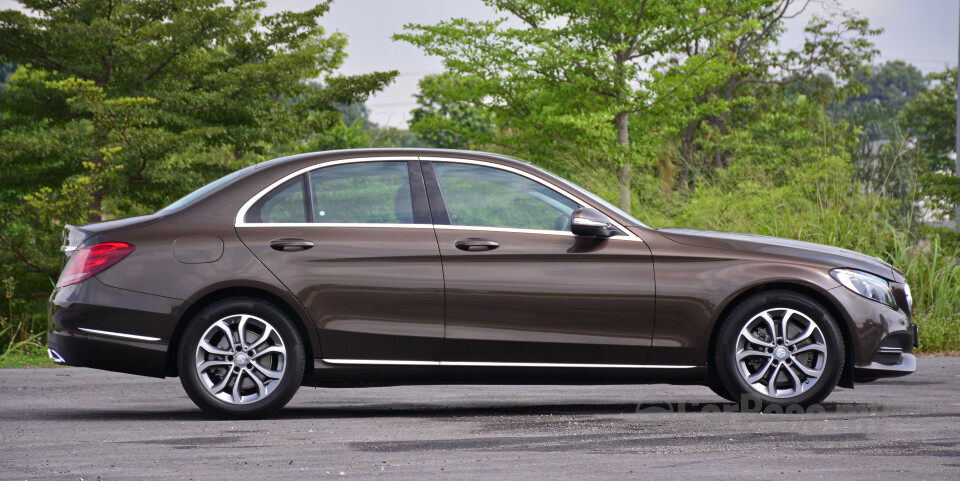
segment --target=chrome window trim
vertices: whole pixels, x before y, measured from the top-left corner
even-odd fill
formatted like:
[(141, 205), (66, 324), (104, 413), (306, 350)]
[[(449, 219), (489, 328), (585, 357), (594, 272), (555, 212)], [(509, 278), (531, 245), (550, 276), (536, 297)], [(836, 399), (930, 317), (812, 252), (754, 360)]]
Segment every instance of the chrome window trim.
[(536, 367), (559, 368), (619, 368), (642, 369), (689, 369), (698, 367), (691, 365), (653, 365), (631, 364), (595, 364), (573, 363), (544, 363), (510, 362), (483, 362), (461, 361), (419, 361), (385, 360), (343, 359), (322, 359), (322, 362), (330, 364), (361, 365), (396, 365), (419, 366), (441, 366), (464, 367)]
[(379, 228), (396, 228), (419, 229), (432, 229), (434, 226), (430, 224), (401, 224), (379, 223), (308, 223), (251, 223), (239, 224), (235, 227), (334, 227)]
[(137, 335), (124, 333), (101, 330), (86, 328), (79, 328), (78, 330), (94, 334), (132, 339), (146, 341), (158, 341), (161, 339), (158, 337), (154, 337)]
[[(244, 221), (247, 212), (260, 198), (296, 176), (321, 168), (344, 164), (363, 162), (408, 161), (449, 162), (483, 166), (502, 170), (523, 176), (556, 192), (579, 205), (596, 209), (596, 206), (584, 201), (577, 196), (558, 186), (534, 175), (512, 167), (492, 162), (450, 157), (416, 156), (388, 156), (386, 157), (360, 157), (324, 162), (303, 168), (284, 177), (258, 192), (241, 207), (235, 219), (235, 227), (351, 227), (374, 228), (433, 228), (447, 230), (465, 230), (531, 234), (573, 236), (572, 232), (547, 230), (504, 228), (500, 227), (419, 224), (340, 223), (248, 223)], [(610, 219), (613, 225), (626, 235), (609, 237), (608, 240), (619, 240), (637, 242), (644, 242), (639, 237), (614, 220)]]

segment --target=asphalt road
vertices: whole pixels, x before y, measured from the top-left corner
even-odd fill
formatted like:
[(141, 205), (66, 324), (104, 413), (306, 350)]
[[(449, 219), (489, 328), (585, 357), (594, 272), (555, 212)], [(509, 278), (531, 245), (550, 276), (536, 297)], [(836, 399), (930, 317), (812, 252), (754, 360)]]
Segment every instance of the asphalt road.
[(214, 421), (195, 408), (183, 393), (177, 379), (158, 380), (77, 368), (0, 370), (0, 479), (339, 479), (384, 476), (394, 479), (640, 479), (649, 478), (702, 479), (725, 478), (804, 479), (960, 479), (960, 358), (921, 358), (916, 375), (863, 385), (854, 390), (838, 389), (821, 407), (802, 414), (730, 412), (737, 405), (721, 403), (707, 388), (670, 386), (446, 386), (351, 389), (302, 389), (287, 408), (268, 420), (245, 422)]

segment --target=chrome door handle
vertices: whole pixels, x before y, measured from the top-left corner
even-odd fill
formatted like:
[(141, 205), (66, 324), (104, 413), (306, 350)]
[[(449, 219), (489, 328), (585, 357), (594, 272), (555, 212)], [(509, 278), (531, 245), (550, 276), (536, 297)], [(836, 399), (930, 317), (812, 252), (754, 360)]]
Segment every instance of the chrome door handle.
[(456, 249), (457, 248), (464, 251), (486, 251), (495, 249), (499, 247), (499, 243), (491, 240), (479, 238), (467, 238), (455, 242)]
[(309, 249), (313, 247), (314, 243), (308, 240), (295, 238), (283, 238), (271, 240), (269, 244), (272, 249), (283, 252), (300, 251)]

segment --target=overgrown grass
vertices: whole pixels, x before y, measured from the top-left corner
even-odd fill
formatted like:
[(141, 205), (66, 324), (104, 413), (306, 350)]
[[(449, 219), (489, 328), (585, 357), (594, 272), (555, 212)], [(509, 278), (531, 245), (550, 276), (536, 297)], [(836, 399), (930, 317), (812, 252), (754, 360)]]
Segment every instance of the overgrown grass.
[(32, 345), (30, 346), (22, 346), (16, 349), (5, 351), (0, 358), (0, 369), (5, 368), (37, 368), (58, 367), (49, 358), (45, 348), (41, 346)]
[(0, 315), (0, 367), (19, 367), (24, 364), (31, 365), (40, 365), (42, 360), (40, 356), (46, 359), (46, 350), (44, 346), (47, 318), (43, 303), (30, 301), (15, 297), (16, 283), (15, 279), (9, 277), (2, 280), (7, 304), (4, 315)]

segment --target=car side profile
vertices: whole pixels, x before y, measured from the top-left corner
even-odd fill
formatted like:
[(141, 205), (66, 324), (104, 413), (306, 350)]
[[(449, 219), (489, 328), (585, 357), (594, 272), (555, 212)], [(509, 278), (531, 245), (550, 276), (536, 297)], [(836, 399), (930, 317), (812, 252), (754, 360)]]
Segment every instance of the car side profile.
[(285, 406), (301, 385), (329, 387), (416, 384), (587, 384), (646, 383), (704, 384), (728, 401), (751, 395), (766, 405), (807, 405), (822, 401), (837, 387), (915, 371), (916, 324), (911, 322), (911, 295), (902, 273), (878, 259), (839, 248), (761, 236), (650, 227), (576, 185), (525, 162), (494, 154), (426, 149), (366, 149), (303, 154), (269, 161), (226, 175), (152, 215), (66, 228), (63, 249), (68, 258), (53, 295), (48, 348), (56, 363), (157, 377), (179, 376), (186, 393), (202, 409), (219, 417), (258, 418)]

